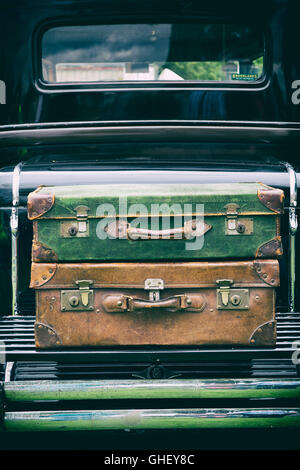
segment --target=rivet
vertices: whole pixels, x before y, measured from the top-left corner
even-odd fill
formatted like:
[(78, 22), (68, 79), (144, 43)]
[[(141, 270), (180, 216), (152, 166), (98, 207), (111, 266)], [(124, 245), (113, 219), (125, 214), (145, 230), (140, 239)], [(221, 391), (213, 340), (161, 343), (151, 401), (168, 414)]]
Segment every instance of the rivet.
[(272, 278), (270, 282), (273, 283), (276, 281), (273, 279)]
[(262, 328), (258, 328), (257, 332), (258, 330), (258, 332), (262, 332)]
[(47, 278), (47, 276), (43, 275), (42, 278), (44, 280), (48, 279)]
[(261, 299), (260, 298), (258, 295), (254, 298), (257, 300)]
[(52, 202), (52, 199), (50, 198), (48, 198), (48, 202)]
[(122, 302), (120, 299), (117, 303), (117, 306), (121, 307), (122, 306)]
[(254, 343), (256, 341), (253, 339), (251, 339), (251, 343)]
[(91, 306), (90, 305), (89, 310), (93, 310), (93, 306)]
[(53, 269), (49, 269), (49, 273), (52, 274), (53, 273)]
[(265, 279), (267, 278), (267, 274), (265, 272), (263, 275), (264, 280)]
[(59, 345), (60, 343), (60, 341), (56, 341), (56, 344)]
[(99, 313), (100, 311), (100, 309), (97, 309), (96, 312)]
[(42, 325), (38, 325), (38, 328), (42, 328)]
[(273, 327), (273, 323), (269, 323), (268, 326)]
[(192, 300), (189, 298), (187, 298), (186, 301), (187, 305), (191, 305), (192, 304)]
[(38, 285), (39, 283), (39, 281), (35, 281), (35, 284)]

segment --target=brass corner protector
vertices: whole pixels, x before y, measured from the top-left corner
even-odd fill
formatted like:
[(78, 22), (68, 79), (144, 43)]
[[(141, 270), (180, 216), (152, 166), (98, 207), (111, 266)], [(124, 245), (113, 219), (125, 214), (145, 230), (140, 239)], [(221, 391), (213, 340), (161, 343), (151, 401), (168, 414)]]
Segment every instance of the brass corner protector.
[(275, 262), (271, 263), (260, 261), (257, 260), (253, 262), (253, 267), (256, 273), (261, 280), (268, 285), (272, 287), (278, 287), (280, 284), (279, 267), (278, 262), (274, 264), (274, 263)]
[(35, 339), (36, 347), (39, 348), (53, 348), (62, 346), (62, 342), (60, 338), (53, 328), (52, 328), (48, 325), (42, 323), (36, 322), (35, 325)]
[(276, 258), (282, 256), (283, 252), (282, 242), (280, 236), (278, 236), (273, 239), (260, 246), (257, 250), (255, 257), (258, 258)]
[(54, 250), (34, 240), (32, 246), (32, 261), (35, 262), (39, 263), (44, 262), (54, 262), (58, 261), (58, 257)]
[(53, 263), (51, 264), (36, 263), (32, 263), (31, 268), (31, 277), (30, 288), (35, 288), (40, 287), (48, 282), (54, 275), (56, 271), (57, 267), (57, 265)]
[(39, 187), (37, 190), (29, 194), (27, 200), (27, 204), (28, 220), (34, 220), (40, 217), (46, 213), (52, 208), (54, 204), (55, 198), (54, 194), (38, 194)]
[(258, 190), (257, 193), (259, 201), (266, 207), (272, 211), (278, 214), (279, 214), (283, 213), (284, 209), (283, 208), (284, 192), (282, 190), (273, 188), (264, 188)]
[(273, 346), (273, 348), (276, 344), (276, 320), (272, 320), (270, 321), (265, 323), (256, 328), (252, 334), (249, 340), (250, 345), (255, 347), (256, 346)]

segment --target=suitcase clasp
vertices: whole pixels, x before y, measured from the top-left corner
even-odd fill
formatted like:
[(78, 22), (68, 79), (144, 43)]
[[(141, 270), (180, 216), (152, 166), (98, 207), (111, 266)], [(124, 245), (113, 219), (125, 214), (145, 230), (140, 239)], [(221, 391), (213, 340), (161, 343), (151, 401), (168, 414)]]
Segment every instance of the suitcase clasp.
[(88, 213), (89, 209), (88, 207), (83, 205), (80, 205), (75, 208), (77, 221), (78, 223), (78, 232), (82, 233), (87, 232), (87, 225)]
[(237, 203), (229, 203), (223, 207), (226, 209), (225, 230), (225, 235), (251, 235), (253, 232), (253, 219), (248, 217), (246, 218), (242, 218), (238, 217), (238, 211), (240, 207)]
[(61, 311), (81, 311), (94, 310), (94, 294), (90, 287), (94, 282), (90, 280), (79, 280), (75, 282), (79, 289), (75, 290), (65, 290), (61, 291)]
[(226, 306), (228, 305), (229, 301), (230, 288), (233, 283), (233, 280), (228, 280), (224, 279), (222, 280), (216, 280), (216, 283), (219, 287), (219, 291), (223, 305)]
[(83, 205), (79, 205), (74, 209), (76, 212), (76, 220), (65, 220), (61, 221), (60, 230), (60, 234), (62, 238), (70, 238), (89, 237), (89, 229), (88, 214), (89, 208)]
[(92, 281), (88, 280), (79, 280), (75, 282), (77, 283), (75, 284), (79, 286), (79, 291), (81, 299), (83, 306), (87, 307), (89, 303), (89, 299), (90, 287), (93, 283)]
[(232, 288), (233, 280), (229, 279), (224, 279), (222, 280), (216, 280), (216, 284), (218, 285), (219, 289), (217, 289), (217, 309), (222, 310), (222, 309), (239, 310), (244, 310), (249, 308), (249, 289), (238, 289)]

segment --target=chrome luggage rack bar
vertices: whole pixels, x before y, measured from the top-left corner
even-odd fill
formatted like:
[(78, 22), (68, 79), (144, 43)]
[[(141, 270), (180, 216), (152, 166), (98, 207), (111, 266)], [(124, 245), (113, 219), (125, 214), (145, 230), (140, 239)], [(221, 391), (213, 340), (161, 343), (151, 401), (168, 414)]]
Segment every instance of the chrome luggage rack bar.
[(19, 196), (20, 176), (23, 164), (22, 162), (15, 166), (13, 173), (12, 180), (12, 207), (10, 220), (11, 238), (11, 253), (12, 257), (11, 266), (12, 292), (12, 315), (16, 315), (19, 313), (18, 308), (18, 245), (19, 223), (18, 215), (19, 201)]
[(297, 203), (297, 176), (295, 170), (289, 163), (285, 162), (284, 163), (289, 176), (290, 195), (289, 214), (289, 309), (291, 313), (295, 312), (295, 289), (296, 267), (296, 235), (298, 227), (298, 223), (296, 211)]
[[(289, 182), (290, 202), (288, 210), (289, 212), (289, 288), (288, 299), (289, 311), (294, 314), (295, 311), (295, 289), (296, 267), (296, 236), (298, 225), (296, 210), (297, 204), (297, 175), (292, 165), (287, 162), (281, 162), (288, 172), (289, 178)], [(18, 307), (18, 245), (19, 223), (18, 217), (20, 176), (22, 169), (23, 163), (21, 162), (15, 166), (12, 179), (12, 205), (10, 221), (12, 261), (11, 266), (12, 290), (12, 314), (17, 316), (19, 312)]]

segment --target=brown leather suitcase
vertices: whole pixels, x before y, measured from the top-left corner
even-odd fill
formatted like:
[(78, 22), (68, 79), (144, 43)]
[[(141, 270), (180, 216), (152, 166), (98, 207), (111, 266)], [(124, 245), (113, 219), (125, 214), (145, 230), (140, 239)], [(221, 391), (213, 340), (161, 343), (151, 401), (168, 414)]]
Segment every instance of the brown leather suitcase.
[(36, 347), (41, 348), (56, 348), (76, 346), (160, 345), (223, 345), (274, 346), (276, 337), (275, 306), (275, 287), (279, 285), (279, 266), (277, 260), (258, 260), (254, 261), (228, 262), (137, 263), (128, 263), (32, 264), (31, 287), (36, 288), (37, 314), (35, 329)]

